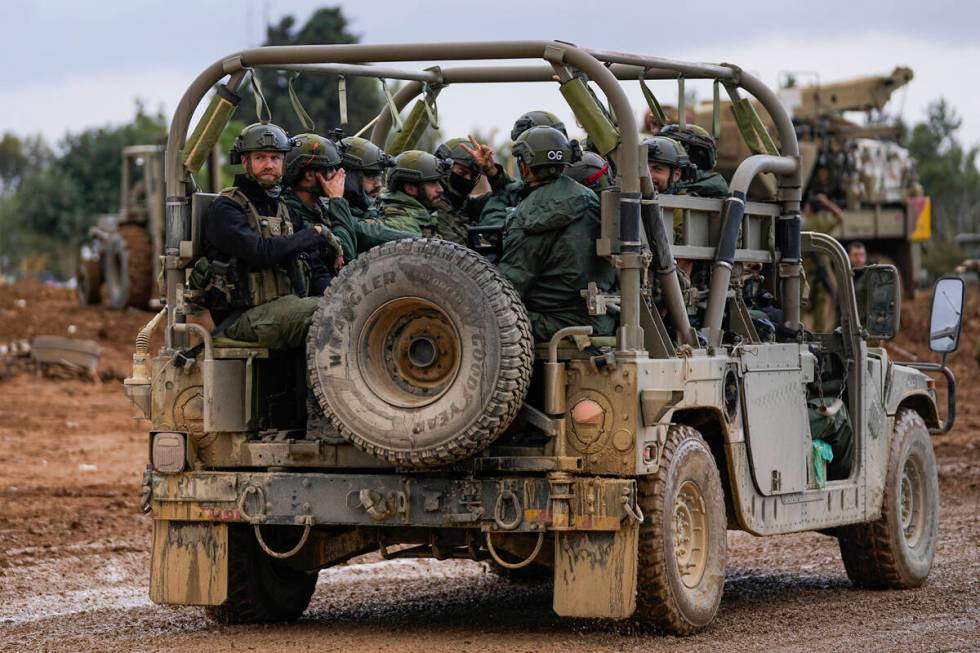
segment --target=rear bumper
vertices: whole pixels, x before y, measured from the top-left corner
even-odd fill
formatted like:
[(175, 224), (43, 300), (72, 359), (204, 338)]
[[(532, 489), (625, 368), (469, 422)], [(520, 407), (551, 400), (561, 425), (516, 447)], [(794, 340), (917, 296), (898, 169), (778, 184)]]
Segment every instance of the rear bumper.
[(153, 519), (261, 524), (296, 525), (458, 528), (476, 528), (486, 531), (539, 532), (547, 530), (566, 531), (617, 531), (636, 509), (636, 482), (632, 479), (573, 476), (564, 472), (553, 472), (544, 477), (447, 478), (412, 475), (281, 472), (194, 471), (175, 474), (149, 473), (147, 480), (151, 489), (150, 506)]

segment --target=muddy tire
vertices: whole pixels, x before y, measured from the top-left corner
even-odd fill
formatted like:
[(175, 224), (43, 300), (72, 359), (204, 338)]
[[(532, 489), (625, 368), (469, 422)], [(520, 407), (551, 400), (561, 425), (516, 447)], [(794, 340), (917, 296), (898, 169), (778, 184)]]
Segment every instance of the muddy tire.
[(114, 309), (120, 310), (129, 306), (142, 309), (148, 308), (154, 285), (152, 240), (144, 227), (136, 224), (128, 224), (119, 227), (118, 236), (108, 242), (104, 259), (104, 274), (109, 305)]
[(885, 486), (881, 518), (874, 522), (845, 527), (838, 531), (838, 540), (847, 575), (856, 586), (873, 589), (903, 589), (921, 586), (928, 576), (935, 552), (938, 525), (939, 497), (937, 467), (927, 427), (919, 414), (909, 409), (901, 409), (896, 416)]
[(669, 431), (658, 473), (638, 480), (638, 501), (646, 517), (640, 527), (639, 540), (637, 617), (670, 634), (683, 636), (692, 634), (706, 627), (717, 613), (724, 587), (727, 555), (725, 501), (719, 473), (710, 450), (698, 431), (688, 426), (673, 426)]
[(77, 277), (77, 292), (80, 304), (84, 306), (93, 306), (101, 304), (101, 290), (103, 278), (101, 261), (97, 258), (92, 259), (80, 259)]
[[(299, 618), (308, 606), (316, 586), (317, 574), (292, 569), (265, 554), (258, 546), (252, 526), (230, 525), (229, 530), (228, 599), (223, 605), (204, 608), (207, 616), (218, 623), (233, 624), (294, 621)], [(275, 539), (264, 528), (263, 535), (271, 544)], [(282, 547), (287, 548), (296, 542), (289, 542)], [(286, 537), (297, 535), (290, 533)]]
[(525, 398), (532, 367), (533, 343), (526, 311), (514, 288), (483, 257), (466, 248), (443, 240), (415, 239), (388, 243), (369, 251), (344, 268), (325, 293), (324, 301), (314, 316), (307, 347), (310, 384), (326, 416), (345, 438), (367, 453), (386, 461), (418, 469), (457, 462), (485, 448), (509, 425)]

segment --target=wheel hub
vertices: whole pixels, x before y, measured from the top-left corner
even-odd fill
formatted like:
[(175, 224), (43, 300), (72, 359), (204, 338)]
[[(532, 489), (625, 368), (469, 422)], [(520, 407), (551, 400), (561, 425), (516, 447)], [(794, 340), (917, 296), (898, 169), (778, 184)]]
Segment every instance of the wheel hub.
[(923, 477), (918, 467), (912, 459), (907, 459), (903, 468), (899, 503), (902, 532), (909, 547), (914, 548), (918, 545), (925, 527), (924, 523), (923, 502), (924, 492)]
[(434, 401), (446, 391), (458, 374), (461, 357), (461, 340), (455, 327), (447, 315), (434, 304), (420, 298), (398, 298), (379, 307), (366, 322), (361, 334), (360, 356), (367, 382), (381, 399), (393, 405), (404, 407), (421, 407)]
[(707, 564), (708, 523), (705, 505), (700, 487), (694, 481), (686, 480), (681, 485), (675, 498), (672, 523), (673, 539), (675, 560), (682, 582), (689, 588), (695, 588), (702, 578)]

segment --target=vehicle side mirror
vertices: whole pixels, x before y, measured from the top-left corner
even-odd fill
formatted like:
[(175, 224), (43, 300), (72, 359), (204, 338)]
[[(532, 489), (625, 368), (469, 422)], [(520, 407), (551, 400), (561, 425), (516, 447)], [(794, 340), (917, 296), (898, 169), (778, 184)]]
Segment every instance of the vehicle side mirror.
[(956, 350), (958, 346), (962, 323), (962, 311), (964, 303), (965, 287), (963, 279), (958, 277), (946, 277), (937, 281), (934, 291), (930, 321), (929, 346), (931, 350), (938, 353), (947, 354)]
[(863, 271), (863, 277), (856, 286), (858, 306), (864, 308), (864, 326), (870, 338), (877, 340), (892, 340), (898, 331), (900, 320), (901, 298), (901, 287), (897, 269), (893, 265), (876, 264), (866, 266)]

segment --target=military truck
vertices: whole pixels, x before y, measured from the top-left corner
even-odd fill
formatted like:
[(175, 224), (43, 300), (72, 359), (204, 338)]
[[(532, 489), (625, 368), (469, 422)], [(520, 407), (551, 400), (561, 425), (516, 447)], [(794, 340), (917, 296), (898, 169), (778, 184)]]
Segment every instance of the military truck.
[[(80, 247), (77, 280), (77, 293), (81, 305), (100, 305), (104, 300), (112, 309), (160, 307), (157, 280), (161, 270), (160, 257), (163, 251), (165, 202), (163, 167), (164, 145), (136, 145), (122, 148), (119, 213), (100, 215)], [(214, 157), (215, 165), (210, 167), (209, 188), (213, 191), (220, 188), (220, 166)]]
[[(948, 431), (954, 420), (954, 378), (943, 364), (895, 363), (880, 343), (898, 331), (901, 299), (894, 266), (868, 266), (857, 294), (847, 255), (835, 238), (800, 230), (803, 186), (796, 129), (774, 92), (738, 67), (685, 62), (542, 41), (271, 47), (240, 51), (209, 66), (190, 84), (171, 123), (166, 157), (167, 221), (164, 255), (165, 307), (139, 334), (126, 393), (151, 421), (142, 502), (154, 522), (149, 595), (157, 603), (201, 606), (220, 622), (278, 621), (299, 618), (311, 600), (319, 570), (374, 551), (384, 558), (483, 559), (497, 569), (553, 577), (553, 608), (560, 616), (642, 620), (672, 634), (689, 634), (709, 626), (717, 611), (725, 582), (727, 529), (763, 536), (812, 530), (837, 538), (848, 575), (859, 587), (912, 588), (926, 581), (936, 547), (939, 485), (930, 436)], [(217, 336), (186, 319), (197, 299), (187, 274), (201, 251), (201, 228), (212, 196), (194, 191), (193, 175), (241, 100), (238, 91), (249, 67), (395, 78), (406, 82), (374, 123), (371, 139), (384, 143), (397, 112), (427, 88), (502, 82), (556, 83), (597, 150), (616, 162), (616, 186), (601, 193), (601, 233), (594, 246), (618, 270), (617, 294), (581, 289), (591, 313), (619, 312), (615, 336), (597, 338), (586, 325), (563, 328), (547, 342), (532, 342), (526, 310), (512, 287), (479, 252), (432, 238), (397, 241), (375, 248), (346, 266), (326, 291), (303, 351), (274, 351)], [(641, 79), (718, 79), (735, 95), (756, 98), (780, 133), (780, 153), (748, 156), (737, 169), (725, 200), (656, 194), (623, 83)], [(830, 333), (809, 333), (800, 323), (801, 259), (816, 253), (828, 258), (840, 290), (840, 324)], [(958, 345), (963, 286), (945, 279), (936, 291), (932, 347), (948, 353)], [(746, 201), (748, 186), (762, 172), (777, 175), (778, 201)], [(675, 258), (709, 272), (709, 286), (681, 290)], [(304, 400), (309, 387), (330, 424), (308, 428)], [(946, 375), (949, 406), (941, 418), (935, 382), (924, 370)], [(439, 61), (426, 70), (369, 66), (371, 62)], [(588, 78), (619, 118), (616, 127), (585, 87)], [(216, 89), (190, 138), (190, 118), (210, 90)], [(163, 327), (164, 347), (151, 354), (150, 333)], [(682, 217), (678, 243), (672, 238), (676, 213)], [(492, 61), (492, 66), (452, 65), (472, 60)]]
[[(837, 82), (800, 84), (804, 74), (783, 73), (778, 96), (791, 113), (801, 152), (804, 203), (813, 208), (810, 218), (815, 224), (825, 223), (828, 229), (823, 229), (843, 242), (860, 241), (866, 245), (870, 260), (895, 264), (900, 271), (904, 296), (911, 299), (916, 288), (923, 284), (925, 274), (921, 262), (921, 243), (931, 240), (931, 202), (918, 183), (915, 161), (900, 143), (902, 132), (900, 124), (884, 112), (892, 95), (913, 80), (912, 69), (897, 66), (890, 75), (873, 76)], [(732, 102), (723, 102), (717, 122), (711, 101), (698, 107), (695, 122), (710, 130), (715, 123), (720, 128), (718, 170), (729, 179), (742, 160), (753, 153), (750, 141), (739, 137), (739, 120), (731, 110)], [(770, 175), (757, 179), (753, 196), (775, 197), (775, 181)], [(777, 145), (780, 139), (771, 120), (762, 119), (767, 133)], [(867, 124), (858, 124), (846, 116), (847, 112), (866, 112)], [(843, 211), (839, 221), (832, 219), (823, 197)], [(755, 149), (766, 150), (766, 144), (760, 143)]]

